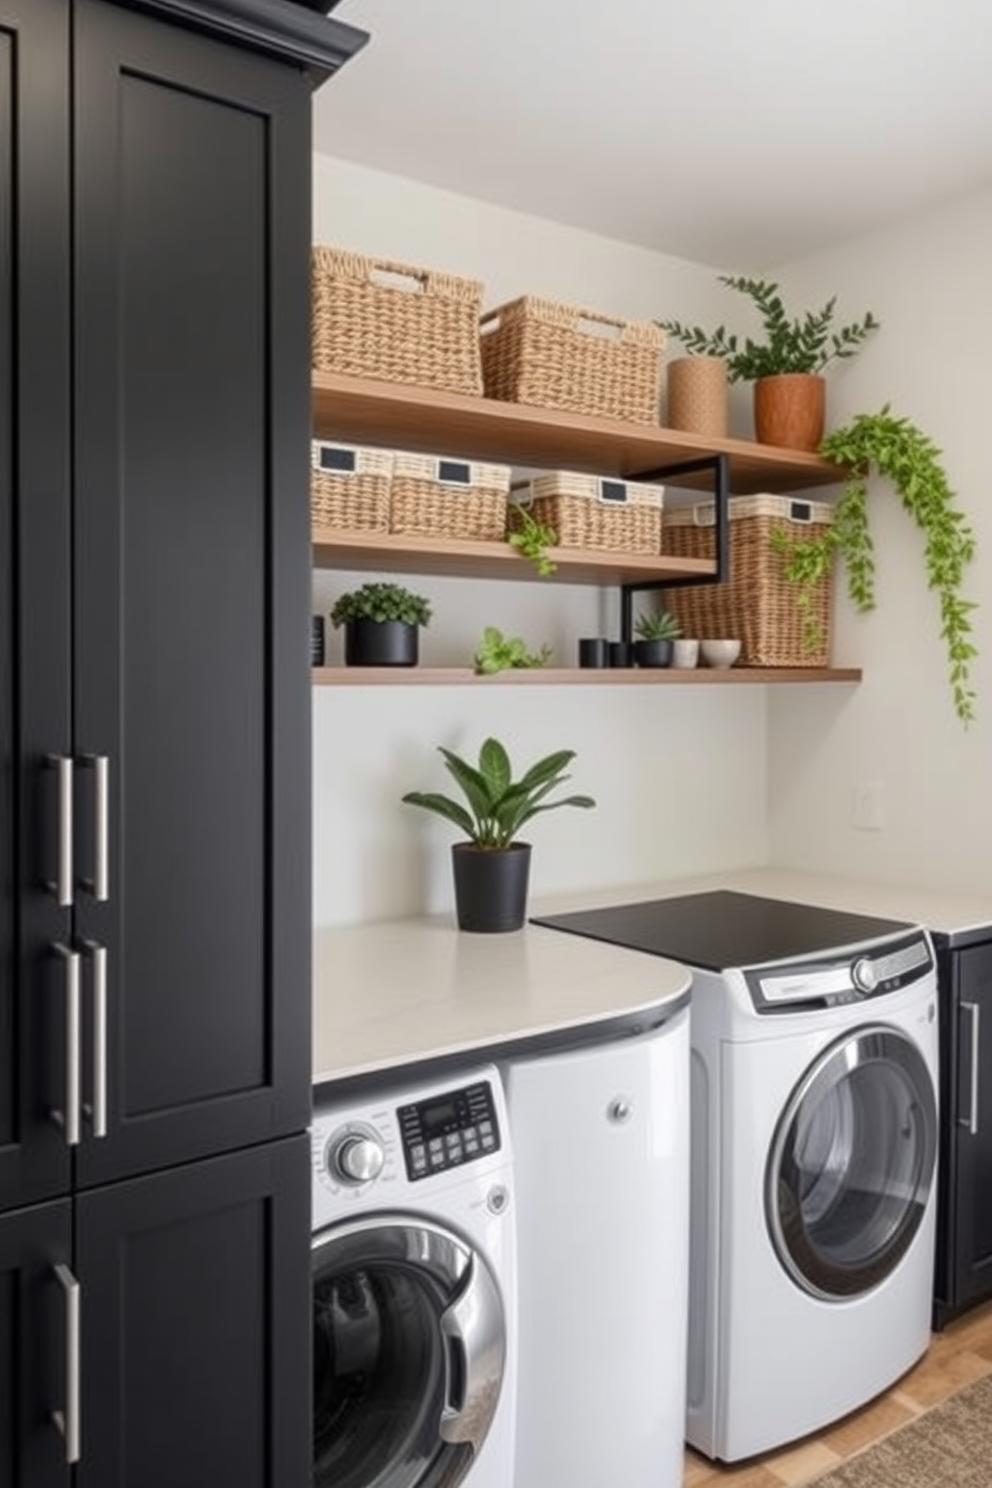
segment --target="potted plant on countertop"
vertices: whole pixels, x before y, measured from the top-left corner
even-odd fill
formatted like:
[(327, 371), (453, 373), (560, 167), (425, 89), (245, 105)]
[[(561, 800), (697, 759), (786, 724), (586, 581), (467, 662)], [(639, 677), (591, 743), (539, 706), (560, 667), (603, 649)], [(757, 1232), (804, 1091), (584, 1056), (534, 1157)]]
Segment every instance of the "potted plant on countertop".
[(419, 626), (428, 626), (432, 613), (429, 601), (398, 584), (390, 582), (369, 582), (357, 589), (339, 596), (329, 614), (334, 628), (345, 627), (345, 661), (347, 666), (415, 666), (418, 660)]
[(977, 652), (972, 640), (971, 614), (977, 605), (960, 594), (965, 568), (973, 559), (976, 545), (973, 530), (956, 504), (955, 494), (941, 462), (941, 450), (911, 420), (894, 416), (886, 404), (878, 414), (861, 414), (823, 440), (819, 451), (848, 471), (833, 521), (816, 539), (794, 540), (782, 529), (772, 529), (772, 543), (784, 557), (784, 577), (798, 585), (798, 603), (807, 615), (808, 643), (814, 647), (820, 642), (811, 610), (811, 590), (830, 569), (834, 555), (839, 553), (845, 561), (848, 594), (855, 608), (863, 613), (874, 609), (875, 557), (868, 521), (868, 480), (873, 475), (888, 479), (925, 539), (924, 558), (928, 587), (937, 592), (940, 610), (940, 633), (945, 645), (954, 710), (965, 726), (975, 719), (975, 694), (970, 685), (970, 669)]
[(465, 803), (438, 792), (410, 791), (402, 797), (403, 802), (423, 808), (456, 825), (469, 840), (452, 845), (456, 915), (459, 929), (487, 933), (519, 930), (525, 921), (531, 845), (517, 839), (518, 830), (538, 814), (566, 806), (590, 809), (596, 802), (588, 795), (571, 795), (548, 801), (549, 794), (570, 778), (565, 772), (576, 751), (558, 750), (538, 760), (519, 779), (515, 779), (507, 750), (500, 741), (491, 736), (482, 743), (476, 767), (445, 746), (438, 746), (448, 771), (463, 793)]
[(671, 665), (675, 640), (681, 636), (681, 627), (675, 616), (668, 610), (662, 608), (654, 611), (642, 611), (637, 617), (634, 624), (635, 635), (634, 650), (635, 661), (638, 666), (663, 668)]
[(729, 382), (753, 381), (755, 437), (759, 443), (815, 452), (823, 439), (825, 416), (825, 368), (834, 361), (851, 358), (880, 324), (870, 311), (861, 319), (834, 330), (836, 296), (831, 297), (820, 309), (792, 319), (787, 315), (778, 283), (744, 276), (718, 275), (719, 282), (749, 298), (760, 315), (765, 341), (737, 337), (722, 325), (713, 333), (672, 319), (655, 322), (680, 341), (691, 354), (724, 358)]

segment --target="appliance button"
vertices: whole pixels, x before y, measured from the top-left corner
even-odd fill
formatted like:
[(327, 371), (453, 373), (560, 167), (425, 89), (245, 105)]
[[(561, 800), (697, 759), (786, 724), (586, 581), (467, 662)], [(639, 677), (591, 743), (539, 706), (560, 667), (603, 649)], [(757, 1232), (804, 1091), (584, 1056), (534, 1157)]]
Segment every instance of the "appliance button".
[(867, 958), (862, 958), (853, 964), (851, 975), (854, 985), (861, 993), (868, 994), (875, 990), (878, 984), (878, 976), (876, 968), (873, 962)]
[(443, 1146), (441, 1138), (432, 1138), (428, 1144), (428, 1149), (431, 1154), (437, 1154), (441, 1152)]
[(358, 1133), (345, 1136), (334, 1151), (332, 1161), (334, 1169), (339, 1177), (348, 1183), (361, 1184), (373, 1181), (381, 1173), (385, 1159), (384, 1149), (378, 1138)]

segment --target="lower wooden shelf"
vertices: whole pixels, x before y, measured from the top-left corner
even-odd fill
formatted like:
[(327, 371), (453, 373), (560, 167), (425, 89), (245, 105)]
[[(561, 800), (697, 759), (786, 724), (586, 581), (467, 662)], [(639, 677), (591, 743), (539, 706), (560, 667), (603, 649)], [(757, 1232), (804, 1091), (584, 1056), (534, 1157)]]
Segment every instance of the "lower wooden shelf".
[(574, 668), (509, 669), (490, 675), (480, 675), (468, 668), (417, 667), (313, 667), (312, 676), (314, 686), (412, 685), (417, 686), (452, 685), (577, 685), (702, 686), (855, 683), (862, 681), (861, 668), (697, 668), (687, 669), (653, 668), (586, 669)]

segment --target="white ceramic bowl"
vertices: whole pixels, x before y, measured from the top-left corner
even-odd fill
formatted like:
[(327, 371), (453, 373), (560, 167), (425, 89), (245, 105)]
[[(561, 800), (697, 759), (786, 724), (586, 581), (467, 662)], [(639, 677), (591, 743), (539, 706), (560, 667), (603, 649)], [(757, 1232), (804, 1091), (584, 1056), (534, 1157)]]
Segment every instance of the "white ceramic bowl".
[(700, 655), (705, 665), (716, 668), (729, 668), (735, 663), (739, 656), (742, 642), (738, 639), (703, 639), (700, 643)]

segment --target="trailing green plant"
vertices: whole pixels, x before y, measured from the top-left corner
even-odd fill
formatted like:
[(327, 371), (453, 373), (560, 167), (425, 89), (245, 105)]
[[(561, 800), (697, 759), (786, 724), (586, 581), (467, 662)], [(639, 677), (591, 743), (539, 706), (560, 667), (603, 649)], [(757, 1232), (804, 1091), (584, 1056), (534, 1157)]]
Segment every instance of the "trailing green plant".
[(811, 607), (812, 588), (830, 569), (835, 553), (844, 557), (849, 598), (860, 613), (874, 609), (875, 554), (867, 516), (868, 480), (875, 474), (891, 482), (904, 507), (924, 536), (924, 559), (928, 587), (938, 594), (941, 636), (944, 641), (954, 710), (964, 725), (975, 720), (976, 695), (970, 684), (971, 663), (978, 653), (973, 643), (971, 615), (978, 605), (961, 597), (964, 572), (977, 550), (974, 533), (964, 514), (957, 507), (955, 494), (941, 462), (942, 451), (911, 420), (894, 416), (886, 404), (879, 413), (860, 415), (822, 441), (819, 452), (848, 470), (833, 522), (815, 539), (793, 540), (781, 529), (772, 530), (772, 544), (784, 556), (784, 577), (798, 585), (798, 602), (807, 617), (807, 644), (817, 644), (819, 637)]
[(478, 674), (494, 674), (506, 669), (531, 669), (545, 667), (553, 655), (551, 648), (544, 644), (538, 652), (529, 653), (526, 642), (520, 637), (506, 636), (497, 627), (486, 627), (474, 658), (474, 667)]
[(538, 814), (566, 806), (591, 808), (597, 803), (587, 795), (572, 795), (548, 801), (548, 795), (570, 778), (565, 772), (576, 753), (571, 750), (559, 750), (540, 759), (515, 781), (507, 749), (498, 739), (489, 736), (481, 746), (476, 767), (448, 748), (439, 746), (446, 768), (462, 792), (466, 803), (440, 793), (413, 791), (403, 794), (403, 802), (421, 807), (453, 823), (478, 847), (495, 850), (509, 849), (523, 825)]
[(389, 582), (371, 582), (338, 597), (329, 613), (332, 625), (336, 628), (354, 620), (369, 620), (379, 622), (398, 621), (406, 624), (425, 627), (429, 624), (432, 613), (430, 602), (425, 598), (397, 584)]
[(555, 572), (556, 566), (546, 550), (558, 544), (558, 534), (554, 527), (540, 522), (527, 506), (518, 501), (510, 501), (509, 506), (512, 526), (507, 535), (507, 542), (535, 567), (539, 575), (547, 576)]
[(766, 339), (762, 342), (728, 332), (723, 324), (710, 334), (698, 326), (689, 326), (675, 319), (655, 322), (678, 339), (689, 353), (720, 357), (726, 362), (728, 381), (749, 381), (784, 373), (820, 373), (831, 361), (851, 358), (879, 324), (870, 310), (863, 319), (833, 330), (837, 296), (832, 296), (820, 309), (792, 319), (787, 313), (778, 283), (744, 276), (718, 275), (719, 282), (749, 298), (758, 311)]
[(673, 614), (665, 608), (653, 611), (644, 611), (637, 616), (634, 626), (635, 634), (642, 640), (655, 641), (679, 638), (682, 634), (681, 625)]

